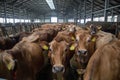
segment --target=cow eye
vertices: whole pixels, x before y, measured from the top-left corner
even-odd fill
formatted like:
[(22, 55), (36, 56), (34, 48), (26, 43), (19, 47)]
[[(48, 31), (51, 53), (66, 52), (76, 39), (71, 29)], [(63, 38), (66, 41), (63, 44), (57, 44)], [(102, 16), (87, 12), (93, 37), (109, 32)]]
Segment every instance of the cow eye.
[(87, 40), (87, 42), (90, 42), (91, 40), (92, 39), (88, 37)]
[(80, 42), (80, 40), (76, 39), (76, 42)]
[(92, 40), (90, 39), (87, 41), (90, 42)]
[(65, 50), (65, 53), (68, 49), (67, 47)]

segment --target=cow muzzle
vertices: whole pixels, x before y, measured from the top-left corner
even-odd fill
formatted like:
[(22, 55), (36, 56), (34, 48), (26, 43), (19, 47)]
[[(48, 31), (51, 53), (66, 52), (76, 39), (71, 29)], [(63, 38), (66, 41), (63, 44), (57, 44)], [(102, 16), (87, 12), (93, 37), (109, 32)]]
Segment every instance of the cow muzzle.
[(55, 73), (62, 72), (62, 74), (65, 70), (64, 66), (60, 65), (62, 66), (58, 66), (54, 65), (52, 68), (52, 72)]
[(88, 52), (87, 50), (79, 50), (77, 53), (77, 55), (80, 55), (87, 56)]

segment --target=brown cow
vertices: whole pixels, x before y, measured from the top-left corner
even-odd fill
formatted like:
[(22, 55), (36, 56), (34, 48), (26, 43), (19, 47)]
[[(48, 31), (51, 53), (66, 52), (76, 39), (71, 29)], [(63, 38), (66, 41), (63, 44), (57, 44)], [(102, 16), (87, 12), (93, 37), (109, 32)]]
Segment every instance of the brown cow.
[(17, 43), (22, 40), (23, 37), (26, 37), (30, 35), (32, 33), (23, 32), (18, 34), (17, 35), (6, 38), (0, 37), (0, 50), (5, 50), (10, 49)]
[(47, 30), (44, 30), (35, 32), (29, 36), (28, 35), (28, 40), (35, 40), (33, 39), (39, 38), (39, 41), (45, 41), (49, 42), (53, 40), (52, 39), (57, 35), (57, 31), (56, 33), (55, 30), (51, 29)]
[[(19, 78), (18, 80), (24, 79), (25, 80), (30, 77), (30, 79), (28, 80), (35, 78), (36, 72), (43, 66), (39, 65), (42, 63), (37, 63), (40, 61), (38, 60), (43, 61), (41, 54), (43, 55), (42, 53), (44, 48), (47, 49), (49, 49), (45, 46), (43, 45), (46, 44), (46, 41), (48, 41), (48, 42), (52, 40), (54, 38), (55, 34), (54, 35), (54, 30), (47, 30), (49, 31), (45, 31), (35, 32), (29, 36), (22, 39), (22, 41), (15, 45), (13, 49), (12, 47), (12, 49), (7, 51), (7, 55), (9, 51), (9, 54), (13, 54), (11, 55), (15, 58), (13, 59), (17, 59), (17, 63), (19, 67), (17, 67), (17, 68), (16, 72), (17, 71), (16, 75), (18, 75), (15, 77)], [(21, 71), (26, 71), (26, 73), (26, 74), (21, 74)], [(24, 67), (27, 70), (21, 69), (20, 69), (20, 66)], [(23, 77), (23, 79), (21, 78), (19, 77)], [(31, 73), (29, 74), (28, 75), (27, 73)], [(29, 64), (29, 65), (27, 64), (28, 62)], [(33, 70), (34, 72), (34, 73), (32, 72)], [(4, 54), (6, 53), (5, 51)], [(34, 55), (33, 53), (34, 51)], [(31, 67), (31, 71), (30, 69)], [(35, 72), (34, 70), (35, 68)], [(45, 43), (44, 42), (45, 40)], [(39, 66), (39, 69), (38, 68)]]
[(118, 41), (114, 41), (105, 45), (102, 47), (96, 50), (92, 57), (91, 57), (87, 66), (86, 71), (84, 76), (84, 80), (120, 80), (120, 40)]
[[(116, 40), (116, 38), (113, 34), (101, 31), (99, 31), (97, 32), (96, 30), (90, 33), (90, 31), (86, 30), (80, 30), (76, 32), (75, 37), (76, 35), (77, 45), (76, 50), (77, 52), (76, 53), (79, 57), (78, 62), (83, 63), (87, 63), (88, 62), (90, 57), (94, 52), (97, 48), (99, 48), (108, 43), (114, 40)], [(86, 67), (84, 66), (83, 66), (84, 68)]]
[[(95, 31), (96, 32), (98, 33), (91, 32), (87, 30), (80, 30), (78, 31), (77, 31), (75, 35), (76, 37), (77, 42), (75, 43), (77, 43), (76, 52), (76, 56), (73, 57), (77, 57), (73, 60), (75, 61), (71, 61), (72, 66), (75, 66), (73, 67), (77, 66), (78, 72), (79, 74), (80, 72), (83, 76), (84, 70), (85, 69), (90, 58), (96, 49), (101, 47), (106, 44), (114, 40), (116, 40), (115, 36), (113, 34), (104, 32), (102, 31), (97, 31), (99, 32)], [(80, 64), (79, 65), (75, 65), (75, 63), (73, 65), (73, 62), (76, 62), (76, 64)], [(82, 71), (80, 70), (83, 69)]]
[(3, 50), (12, 48), (16, 43), (16, 41), (15, 40), (10, 38), (6, 38), (0, 37), (0, 50)]
[[(23, 40), (17, 44), (11, 49), (3, 52), (1, 54), (2, 60), (0, 62), (2, 61), (8, 69), (9, 70), (12, 72), (16, 71), (14, 72), (16, 72), (16, 79), (11, 79), (14, 80), (36, 80), (36, 76), (38, 72), (42, 69), (44, 62), (44, 57), (42, 52), (43, 52), (42, 48), (45, 43), (41, 42), (36, 44), (34, 41), (29, 42), (24, 39), (25, 40)], [(17, 62), (17, 63), (16, 65), (14, 60), (18, 61)], [(14, 70), (15, 66), (17, 66), (16, 70)]]
[[(70, 76), (73, 76), (70, 71), (70, 62), (69, 62), (72, 57), (74, 53), (74, 47), (71, 47), (71, 43), (75, 40), (71, 37), (73, 37), (70, 32), (64, 31), (60, 32), (59, 32), (52, 42), (50, 42), (50, 50), (48, 55), (50, 56), (51, 60), (52, 68), (52, 72), (56, 75), (56, 79), (65, 80), (74, 80), (75, 77), (70, 78), (72, 77)], [(62, 77), (59, 77), (60, 76)]]
[(84, 69), (89, 59), (95, 50), (95, 41), (92, 41), (93, 38), (97, 38), (96, 37), (95, 35), (90, 35), (90, 32), (86, 30), (81, 30), (77, 31), (75, 35), (76, 35), (77, 46), (76, 47), (76, 56), (77, 54), (76, 58), (77, 56), (77, 60), (82, 66), (80, 67)]

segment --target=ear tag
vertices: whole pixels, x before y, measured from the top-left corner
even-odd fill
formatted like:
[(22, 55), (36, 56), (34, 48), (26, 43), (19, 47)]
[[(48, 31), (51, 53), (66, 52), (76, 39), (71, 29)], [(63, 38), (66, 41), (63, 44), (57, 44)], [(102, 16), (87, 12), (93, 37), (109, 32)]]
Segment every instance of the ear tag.
[(63, 30), (66, 28), (62, 27), (62, 31)]
[(8, 70), (11, 70), (12, 68), (12, 64), (10, 62), (7, 66)]
[(76, 39), (72, 36), (71, 39), (74, 40)]
[(73, 44), (70, 48), (71, 51), (75, 50), (75, 46), (74, 48)]
[(48, 46), (44, 45), (42, 48), (45, 50), (48, 50)]
[(96, 38), (94, 36), (91, 41), (94, 42), (96, 41)]

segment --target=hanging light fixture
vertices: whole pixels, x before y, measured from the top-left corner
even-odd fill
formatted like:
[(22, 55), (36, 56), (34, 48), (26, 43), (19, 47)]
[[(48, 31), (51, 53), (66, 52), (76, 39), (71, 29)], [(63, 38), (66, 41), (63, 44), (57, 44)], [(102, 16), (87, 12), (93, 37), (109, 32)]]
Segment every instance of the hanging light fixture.
[(54, 0), (46, 0), (47, 3), (52, 10), (56, 9), (55, 8), (53, 1)]

